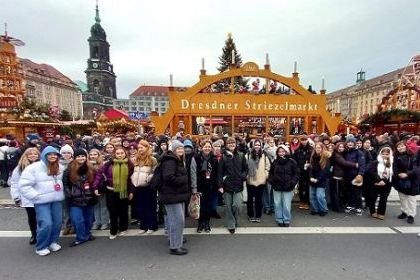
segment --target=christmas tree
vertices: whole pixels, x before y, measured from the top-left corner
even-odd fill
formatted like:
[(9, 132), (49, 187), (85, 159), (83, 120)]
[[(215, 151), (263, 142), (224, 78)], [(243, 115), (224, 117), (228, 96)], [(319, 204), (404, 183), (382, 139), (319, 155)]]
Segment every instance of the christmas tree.
[[(241, 67), (243, 65), (241, 56), (237, 50), (231, 33), (228, 33), (228, 37), (225, 41), (225, 45), (222, 50), (223, 52), (221, 56), (219, 56), (219, 64), (220, 66), (216, 69), (220, 72), (223, 72), (229, 69), (233, 64), (235, 68), (236, 67)], [(241, 88), (248, 90), (249, 86), (248, 85), (248, 79), (244, 79), (243, 77), (235, 77), (234, 84), (235, 88)], [(225, 80), (223, 81), (219, 81), (216, 86), (220, 90), (218, 91), (223, 91), (223, 89), (226, 89), (226, 84), (230, 84), (230, 80)], [(231, 60), (234, 56), (234, 61)]]

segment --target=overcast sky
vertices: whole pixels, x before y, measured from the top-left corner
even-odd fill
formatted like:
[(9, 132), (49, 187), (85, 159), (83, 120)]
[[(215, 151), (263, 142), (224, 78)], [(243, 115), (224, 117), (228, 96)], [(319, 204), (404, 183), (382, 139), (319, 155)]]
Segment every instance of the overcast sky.
[[(238, 50), (244, 62), (254, 61), (262, 68), (265, 61), (265, 53), (269, 53), (272, 71), (289, 77), (293, 69), (293, 62), (298, 60), (298, 71), (304, 86), (312, 85), (317, 91), (321, 86), (321, 78), (325, 75), (325, 86), (330, 92), (355, 83), (356, 73), (363, 67), (368, 79), (406, 65), (412, 56), (420, 53), (419, 15), (420, 1), (368, 0), (308, 0), (304, 1), (268, 0), (251, 1), (241, 0), (99, 0), (101, 24), (106, 31), (110, 49), (111, 60), (117, 77), (117, 93), (119, 98), (125, 98), (140, 85), (169, 85), (169, 74), (173, 73), (175, 85), (191, 86), (198, 81), (201, 58), (205, 57), (207, 73), (215, 75), (219, 57), (228, 32), (232, 32)], [(40, 63), (48, 63), (72, 79), (85, 81), (86, 62), (89, 52), (87, 40), (95, 18), (95, 0), (1, 0), (0, 21), (8, 23), (9, 35), (23, 40), (27, 46), (17, 48), (18, 55)]]

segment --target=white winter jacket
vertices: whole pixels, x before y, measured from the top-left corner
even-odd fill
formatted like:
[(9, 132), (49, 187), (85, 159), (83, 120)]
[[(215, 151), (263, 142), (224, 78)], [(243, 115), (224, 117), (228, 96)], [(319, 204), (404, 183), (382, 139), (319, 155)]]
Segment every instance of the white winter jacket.
[[(51, 176), (47, 175), (47, 168), (46, 164), (42, 161), (38, 161), (26, 167), (22, 173), (18, 182), (20, 190), (21, 195), (35, 204), (40, 204), (47, 203), (64, 200), (64, 196), (62, 179), (63, 173), (62, 167), (60, 167), (59, 175), (55, 176)], [(57, 184), (59, 184), (61, 190), (56, 191), (55, 186)]]
[(34, 207), (33, 203), (29, 200), (22, 196), (20, 192), (20, 185), (18, 184), (21, 174), (19, 167), (16, 167), (13, 171), (10, 180), (11, 185), (10, 189), (10, 193), (12, 198), (14, 201), (19, 200), (21, 201), (21, 207)]
[(150, 166), (145, 166), (139, 167), (141, 166), (135, 166), (134, 171), (131, 177), (131, 180), (135, 188), (136, 187), (144, 187), (149, 185), (151, 180), (153, 176), (153, 168)]

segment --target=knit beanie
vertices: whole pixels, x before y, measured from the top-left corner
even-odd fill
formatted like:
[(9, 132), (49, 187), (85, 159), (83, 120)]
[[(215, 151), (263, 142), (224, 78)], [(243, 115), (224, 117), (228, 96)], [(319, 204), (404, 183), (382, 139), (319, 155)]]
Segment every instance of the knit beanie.
[(212, 146), (214, 147), (218, 145), (221, 147), (225, 146), (224, 145), (224, 144), (223, 140), (220, 139), (218, 140), (214, 142), (213, 142)]
[(346, 142), (351, 142), (355, 143), (356, 142), (356, 138), (353, 136), (355, 135), (349, 134), (346, 136)]
[(80, 155), (82, 155), (86, 157), (86, 159), (88, 155), (87, 154), (86, 150), (84, 149), (78, 148), (80, 149), (76, 149), (76, 151), (74, 153), (74, 158), (75, 158)]
[(73, 149), (70, 145), (67, 144), (63, 146), (60, 150), (60, 154), (67, 153), (65, 152), (70, 153), (73, 155), (74, 154), (74, 150)]
[(34, 140), (40, 140), (40, 137), (38, 135), (34, 134), (30, 134), (28, 137), (28, 141), (30, 142)]
[(340, 143), (341, 137), (339, 135), (335, 135), (331, 138), (331, 142), (334, 144), (338, 143), (339, 141)]
[(178, 148), (180, 147), (184, 147), (184, 144), (178, 140), (172, 140), (171, 145), (171, 150), (174, 151)]
[(279, 150), (281, 148), (282, 149), (287, 153), (285, 154), (290, 154), (290, 150), (288, 146), (281, 144), (283, 145), (279, 145)]
[(183, 141), (183, 143), (185, 147), (189, 147), (193, 148), (193, 145), (191, 141), (187, 139)]

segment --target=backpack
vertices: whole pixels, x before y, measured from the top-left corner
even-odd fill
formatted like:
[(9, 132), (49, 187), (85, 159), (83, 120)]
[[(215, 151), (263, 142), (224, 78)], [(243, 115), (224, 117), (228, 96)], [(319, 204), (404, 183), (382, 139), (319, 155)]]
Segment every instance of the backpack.
[(153, 173), (153, 175), (150, 182), (150, 187), (154, 190), (160, 191), (163, 181), (162, 174), (162, 162), (159, 162), (156, 167)]

